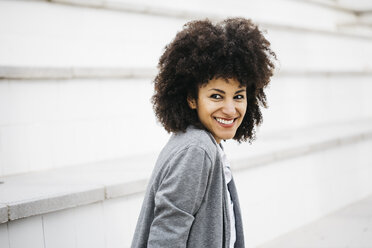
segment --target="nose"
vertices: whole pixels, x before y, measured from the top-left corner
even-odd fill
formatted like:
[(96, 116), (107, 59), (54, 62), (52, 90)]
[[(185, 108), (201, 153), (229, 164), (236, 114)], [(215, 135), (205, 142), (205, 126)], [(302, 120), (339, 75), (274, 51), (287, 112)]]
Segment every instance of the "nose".
[(223, 106), (222, 108), (222, 112), (226, 115), (230, 117), (234, 117), (236, 113), (236, 107), (234, 101), (225, 101)]

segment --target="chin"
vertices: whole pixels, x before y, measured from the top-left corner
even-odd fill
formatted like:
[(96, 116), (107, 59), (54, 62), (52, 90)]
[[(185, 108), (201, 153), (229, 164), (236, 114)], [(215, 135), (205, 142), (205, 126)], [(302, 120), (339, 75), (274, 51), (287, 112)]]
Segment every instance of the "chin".
[(233, 139), (235, 135), (235, 133), (231, 134), (222, 134), (219, 136), (218, 137), (222, 140), (226, 140)]

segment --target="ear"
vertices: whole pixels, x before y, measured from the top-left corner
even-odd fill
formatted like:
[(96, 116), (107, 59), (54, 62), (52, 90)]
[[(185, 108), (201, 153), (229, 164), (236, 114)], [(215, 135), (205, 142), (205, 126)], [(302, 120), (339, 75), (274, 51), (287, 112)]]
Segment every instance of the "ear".
[(190, 108), (192, 109), (196, 109), (197, 104), (196, 106), (196, 100), (194, 98), (188, 97), (187, 96), (187, 101)]

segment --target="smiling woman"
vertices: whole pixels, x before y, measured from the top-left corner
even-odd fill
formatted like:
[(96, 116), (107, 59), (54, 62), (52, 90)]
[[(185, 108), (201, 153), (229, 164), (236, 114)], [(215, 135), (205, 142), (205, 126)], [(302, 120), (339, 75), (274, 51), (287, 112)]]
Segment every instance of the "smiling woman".
[(232, 139), (235, 135), (236, 131), (242, 122), (245, 115), (247, 105), (246, 96), (246, 87), (241, 85), (236, 79), (227, 79), (217, 78), (209, 81), (207, 84), (199, 88), (197, 99), (188, 97), (188, 102), (191, 109), (196, 109), (199, 119), (202, 124), (213, 136), (218, 144), (223, 140)]
[(275, 55), (270, 48), (270, 44), (255, 25), (249, 20), (241, 18), (233, 18), (214, 24), (207, 20), (189, 22), (167, 47), (159, 62), (159, 72), (155, 79), (155, 93), (152, 99), (156, 116), (165, 129), (173, 134), (159, 156), (150, 179), (132, 243), (132, 248), (143, 247), (201, 247), (205, 248), (244, 247), (244, 239), (241, 215), (237, 193), (227, 158), (223, 151), (221, 140), (234, 139), (240, 142), (254, 139), (254, 128), (262, 122), (260, 105), (266, 107), (266, 96), (263, 89), (268, 85), (273, 72)]

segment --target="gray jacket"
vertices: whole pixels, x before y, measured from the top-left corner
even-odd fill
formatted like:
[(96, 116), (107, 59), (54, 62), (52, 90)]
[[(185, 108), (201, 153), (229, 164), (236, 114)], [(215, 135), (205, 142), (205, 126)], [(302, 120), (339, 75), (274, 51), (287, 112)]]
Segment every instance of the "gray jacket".
[[(131, 248), (158, 247), (223, 248), (229, 247), (230, 231), (230, 223), (226, 190), (222, 161), (218, 153), (216, 141), (210, 133), (190, 126), (185, 133), (173, 134), (167, 144), (160, 153), (151, 177), (144, 200), (132, 243)], [(235, 247), (239, 248), (244, 247), (244, 241), (241, 215), (235, 186), (233, 179), (229, 184), (229, 189), (234, 205), (236, 225), (236, 238)]]

